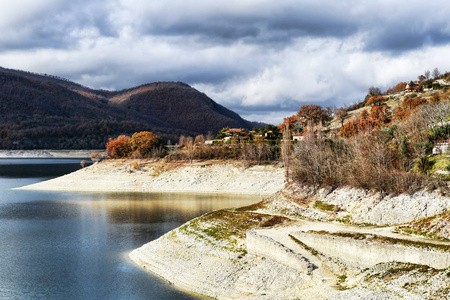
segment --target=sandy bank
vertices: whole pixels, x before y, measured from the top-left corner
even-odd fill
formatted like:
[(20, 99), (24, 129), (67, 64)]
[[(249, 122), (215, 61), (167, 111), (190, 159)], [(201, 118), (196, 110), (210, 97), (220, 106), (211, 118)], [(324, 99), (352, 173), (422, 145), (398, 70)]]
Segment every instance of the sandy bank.
[(72, 191), (125, 191), (148, 192), (194, 192), (269, 195), (281, 189), (285, 185), (284, 172), (282, 168), (270, 165), (245, 167), (236, 164), (215, 162), (187, 164), (173, 164), (157, 162), (139, 162), (138, 170), (132, 166), (132, 161), (112, 160), (98, 163), (70, 174), (51, 180), (23, 187), (20, 189), (43, 190)]
[(395, 226), (354, 226), (369, 220), (373, 224), (392, 225), (415, 220), (435, 214), (445, 214), (450, 204), (450, 199), (435, 192), (422, 191), (414, 195), (401, 195), (380, 199), (376, 193), (346, 188), (330, 191), (305, 189), (298, 185), (291, 184), (262, 202), (244, 208), (216, 211), (202, 216), (131, 252), (130, 257), (135, 263), (184, 289), (219, 299), (449, 299), (450, 281), (448, 262), (448, 241), (430, 240), (421, 236), (401, 235)]

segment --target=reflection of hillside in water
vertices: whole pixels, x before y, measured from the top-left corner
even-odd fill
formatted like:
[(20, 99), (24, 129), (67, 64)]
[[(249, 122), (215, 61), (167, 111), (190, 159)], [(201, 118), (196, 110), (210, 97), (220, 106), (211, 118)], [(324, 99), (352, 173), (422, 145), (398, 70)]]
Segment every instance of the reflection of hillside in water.
[(90, 207), (94, 213), (105, 212), (109, 223), (122, 223), (145, 224), (168, 222), (183, 220), (183, 223), (204, 213), (219, 209), (239, 207), (251, 204), (261, 200), (261, 196), (235, 195), (201, 194), (179, 193), (97, 193), (87, 194), (87, 192), (77, 204), (85, 207)]

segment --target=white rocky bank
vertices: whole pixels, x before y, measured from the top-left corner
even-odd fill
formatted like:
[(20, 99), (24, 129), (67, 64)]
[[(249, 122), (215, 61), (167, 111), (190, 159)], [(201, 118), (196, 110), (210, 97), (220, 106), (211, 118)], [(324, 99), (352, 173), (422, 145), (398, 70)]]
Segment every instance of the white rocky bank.
[[(317, 230), (320, 222), (323, 230), (329, 226), (348, 226), (341, 223), (331, 223), (337, 220), (354, 223), (366, 223), (378, 225), (397, 225), (448, 212), (450, 205), (450, 198), (435, 192), (422, 191), (415, 194), (380, 197), (380, 194), (351, 188), (342, 188), (332, 191), (325, 189), (315, 190), (292, 184), (285, 187), (284, 172), (282, 168), (271, 166), (259, 166), (245, 167), (230, 163), (208, 162), (184, 165), (153, 163), (143, 163), (137, 168), (133, 167), (130, 161), (106, 161), (56, 179), (25, 187), (27, 189), (89, 191), (193, 192), (251, 194), (267, 195), (280, 191), (254, 207), (225, 211), (223, 216), (220, 211), (200, 217), (131, 252), (129, 257), (139, 265), (185, 290), (219, 299), (407, 299), (450, 299), (450, 269), (436, 270), (427, 266), (402, 264), (391, 262), (378, 264), (363, 270), (337, 256), (324, 253), (317, 255), (301, 247), (297, 247), (290, 237), (290, 229), (286, 226), (298, 226), (303, 221), (303, 230)], [(283, 219), (290, 218), (287, 224), (278, 222), (271, 236), (262, 236), (256, 241), (236, 233), (268, 226), (265, 222), (274, 217)], [(363, 228), (369, 234), (390, 235), (388, 227)], [(318, 202), (330, 205), (333, 209), (321, 209)], [(306, 227), (304, 219), (312, 220)], [(345, 278), (340, 286), (339, 281), (345, 274)], [(342, 286), (351, 288), (341, 291)], [(335, 230), (351, 230), (339, 228)]]
[[(316, 190), (299, 186), (294, 184), (287, 187), (270, 203), (269, 209), (279, 212), (285, 211), (292, 216), (298, 215), (315, 220), (324, 221), (328, 221), (348, 219), (351, 223), (362, 224), (385, 225), (395, 225), (409, 222), (437, 215), (450, 210), (450, 197), (441, 194), (438, 190), (432, 191), (421, 190), (411, 195), (406, 194), (392, 195), (386, 195), (381, 198), (379, 193), (365, 190), (347, 187), (338, 188), (332, 191), (324, 188)], [(313, 208), (316, 201), (320, 201), (335, 207), (333, 211), (323, 211)]]
[(101, 162), (64, 176), (43, 182), (23, 187), (20, 189), (71, 191), (122, 191), (145, 192), (191, 192), (244, 194), (265, 195), (270, 195), (281, 189), (285, 183), (284, 172), (282, 168), (270, 165), (246, 167), (242, 165), (227, 163), (204, 162), (200, 163), (178, 165), (174, 164), (166, 164), (159, 162), (139, 162), (139, 167), (135, 168), (132, 161), (112, 160)]
[[(430, 193), (425, 191), (410, 195), (387, 196), (381, 199), (378, 194), (350, 188), (343, 188), (331, 191), (323, 189), (315, 191), (292, 184), (255, 207), (236, 210), (232, 213), (238, 214), (244, 211), (261, 216), (278, 215), (291, 218), (291, 222), (275, 225), (272, 236), (259, 235), (257, 239), (247, 230), (247, 238), (241, 238), (236, 245), (228, 247), (224, 240), (216, 240), (211, 236), (225, 227), (220, 218), (198, 221), (194, 220), (130, 253), (130, 258), (144, 268), (164, 278), (182, 289), (220, 299), (450, 299), (450, 270), (446, 268), (440, 270), (417, 264), (417, 260), (409, 262), (407, 254), (403, 263), (387, 262), (360, 265), (345, 258), (340, 252), (345, 250), (341, 242), (335, 243), (339, 249), (333, 249), (333, 254), (329, 254), (320, 242), (315, 244), (307, 240), (301, 241), (313, 246), (320, 254), (309, 253), (307, 249), (296, 246), (289, 236), (300, 230), (322, 230), (360, 232), (402, 239), (401, 235), (392, 232), (393, 227), (359, 227), (330, 222), (340, 219), (350, 220), (354, 223), (367, 223), (383, 225), (395, 225), (446, 212), (450, 206), (450, 198), (440, 195), (438, 191)], [(334, 205), (336, 210), (330, 211), (314, 208), (317, 201)], [(419, 250), (406, 248), (399, 249), (404, 252), (427, 254), (427, 250)], [(403, 247), (378, 244), (377, 247), (383, 251)], [(228, 228), (232, 231), (246, 225), (240, 221)], [(428, 242), (424, 238), (412, 237), (417, 243)], [(238, 250), (228, 249), (247, 249), (244, 255)], [(301, 226), (293, 231), (288, 226)], [(364, 251), (362, 247), (349, 251)], [(340, 286), (338, 278), (345, 278)], [(316, 221), (300, 221), (305, 218)], [(249, 217), (244, 220), (251, 220), (256, 217)], [(449, 255), (445, 252), (437, 255)], [(342, 286), (349, 288), (342, 290)]]

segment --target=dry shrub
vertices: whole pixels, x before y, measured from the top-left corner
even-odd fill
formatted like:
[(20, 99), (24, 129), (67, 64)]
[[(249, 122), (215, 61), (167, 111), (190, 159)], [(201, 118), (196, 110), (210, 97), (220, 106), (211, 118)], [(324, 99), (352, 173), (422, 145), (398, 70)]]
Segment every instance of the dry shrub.
[(95, 162), (99, 162), (101, 161), (103, 157), (101, 152), (97, 151), (92, 153), (91, 153), (90, 157), (92, 162), (97, 163)]
[(166, 159), (169, 160), (187, 160), (191, 161), (195, 159), (198, 160), (212, 159), (227, 160), (231, 159), (240, 160), (247, 164), (258, 164), (272, 161), (276, 161), (280, 159), (280, 150), (278, 145), (273, 145), (265, 143), (237, 143), (213, 145), (207, 144), (195, 144), (192, 138), (184, 138), (184, 145), (183, 147), (171, 152)]
[(132, 161), (132, 166), (135, 170), (139, 170), (140, 168), (140, 163), (137, 161)]
[(310, 135), (302, 142), (297, 144), (294, 148), (290, 169), (292, 178), (295, 181), (316, 187), (323, 186), (335, 188), (341, 186), (350, 186), (389, 194), (412, 193), (425, 187), (434, 188), (440, 186), (436, 181), (426, 176), (402, 171), (402, 160), (400, 153), (387, 133), (379, 130), (359, 134), (350, 139), (335, 138), (323, 139)]

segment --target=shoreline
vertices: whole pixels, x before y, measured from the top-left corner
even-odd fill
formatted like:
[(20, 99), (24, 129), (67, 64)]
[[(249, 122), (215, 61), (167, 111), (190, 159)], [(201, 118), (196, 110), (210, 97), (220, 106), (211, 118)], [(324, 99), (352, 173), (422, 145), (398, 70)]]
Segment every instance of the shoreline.
[(42, 150), (0, 150), (0, 158), (52, 158), (81, 159), (90, 158), (92, 152), (104, 152), (104, 150), (58, 150), (44, 149)]
[[(413, 195), (388, 196), (379, 201), (377, 193), (343, 187), (332, 192), (324, 190), (315, 191), (293, 184), (286, 187), (259, 203), (240, 208), (220, 210), (205, 214), (130, 252), (129, 258), (144, 269), (162, 278), (181, 289), (219, 299), (426, 299), (445, 299), (450, 285), (448, 274), (450, 258), (450, 241), (433, 240), (423, 236), (410, 235), (399, 232), (396, 227), (437, 214), (449, 214), (450, 198), (423, 191)], [(321, 208), (314, 203), (325, 203), (338, 209)]]
[[(271, 195), (284, 187), (285, 181), (283, 168), (271, 165), (266, 165), (245, 167), (235, 163), (210, 161), (191, 164), (169, 163), (145, 161), (117, 160), (107, 160), (54, 179), (18, 188), (25, 190), (69, 191), (88, 192), (149, 192), (162, 193), (166, 192), (179, 193), (199, 193), (249, 195)], [(138, 164), (138, 168), (133, 167), (134, 163)]]
[[(217, 210), (198, 217), (130, 252), (128, 257), (139, 266), (185, 291), (218, 299), (344, 299), (348, 298), (363, 299), (416, 299), (425, 289), (429, 299), (441, 299), (450, 287), (450, 278), (447, 274), (450, 267), (450, 235), (444, 232), (445, 242), (406, 234), (397, 228), (434, 216), (442, 216), (444, 222), (450, 214), (450, 197), (424, 190), (411, 195), (388, 195), (380, 199), (378, 193), (354, 188), (344, 187), (333, 190), (312, 188), (293, 183), (285, 184), (284, 169), (275, 165), (249, 166), (229, 161), (201, 161), (192, 164), (143, 160), (107, 160), (58, 178), (23, 187), (18, 189), (37, 190), (100, 192), (210, 193), (217, 193), (243, 195), (272, 195), (260, 202), (241, 208)], [(393, 256), (384, 255), (385, 250)]]

